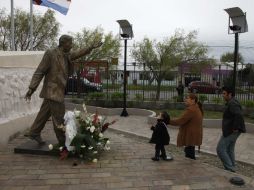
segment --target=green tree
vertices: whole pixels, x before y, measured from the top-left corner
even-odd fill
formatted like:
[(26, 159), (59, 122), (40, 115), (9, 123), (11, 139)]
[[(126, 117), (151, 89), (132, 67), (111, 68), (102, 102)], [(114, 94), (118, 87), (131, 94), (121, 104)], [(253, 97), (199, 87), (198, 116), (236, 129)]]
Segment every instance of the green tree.
[(135, 43), (132, 51), (132, 55), (134, 59), (141, 63), (150, 70), (154, 78), (157, 82), (156, 100), (159, 100), (160, 94), (161, 81), (168, 78), (169, 71), (186, 63), (193, 64), (196, 68), (200, 68), (212, 63), (211, 59), (207, 59), (207, 48), (196, 40), (197, 32), (193, 31), (185, 35), (183, 30), (177, 30), (173, 36), (166, 38), (161, 42), (157, 42), (156, 40), (151, 40), (145, 37), (141, 42)]
[[(220, 59), (221, 62), (225, 63), (230, 62), (234, 62), (234, 52), (232, 53), (233, 52), (229, 52), (222, 54), (222, 55)], [(238, 58), (237, 63), (241, 62), (242, 64), (244, 61), (243, 57), (239, 52), (238, 54)]]
[[(226, 63), (234, 62), (234, 52), (228, 52), (223, 54), (222, 54), (220, 58), (220, 61), (224, 64), (229, 66), (233, 68), (233, 66)], [(232, 86), (233, 84), (233, 72), (231, 72), (228, 76), (228, 77), (223, 80), (224, 85), (228, 86)], [(244, 61), (243, 56), (239, 53), (238, 52), (238, 57), (237, 64), (238, 66), (238, 63), (243, 63)], [(243, 72), (244, 71), (239, 71), (237, 77), (238, 75), (238, 80), (239, 78), (239, 73)]]
[[(81, 71), (82, 71), (86, 62), (97, 60), (105, 60), (109, 61), (112, 58), (118, 57), (120, 54), (120, 40), (117, 36), (113, 36), (112, 32), (106, 33), (104, 31), (101, 27), (97, 27), (97, 28), (89, 30), (90, 29), (83, 28), (82, 32), (74, 33), (71, 35), (74, 37), (73, 50), (78, 49), (84, 47), (90, 47), (94, 42), (99, 41), (103, 41), (103, 45), (99, 48), (95, 49), (88, 55), (83, 57), (78, 60), (80, 63), (76, 69), (78, 79), (79, 78), (80, 78)], [(114, 72), (110, 72), (112, 75), (113, 80), (114, 78)]]
[[(181, 61), (176, 65), (180, 67), (180, 68), (185, 64), (191, 64), (191, 68), (190, 72), (201, 75), (202, 70), (210, 66), (214, 66), (215, 65), (215, 61), (214, 59), (207, 56), (208, 50), (204, 44), (198, 41), (197, 40), (197, 31), (192, 31), (190, 32), (186, 35), (184, 35), (184, 31), (181, 31), (177, 33), (179, 37), (182, 41), (181, 44), (181, 48), (182, 54), (181, 52), (182, 57)], [(182, 69), (180, 69), (181, 79), (182, 81)]]
[(251, 64), (247, 64), (245, 68), (243, 70), (239, 71), (240, 75), (242, 76), (242, 80), (243, 82), (247, 82), (249, 86), (250, 85), (254, 85), (254, 66)]
[[(33, 50), (45, 50), (51, 47), (56, 45), (60, 24), (56, 20), (54, 11), (49, 9), (44, 15), (36, 14), (36, 12), (33, 16), (33, 37), (32, 42), (33, 46)], [(29, 49), (30, 40), (29, 27), (30, 18), (30, 14), (20, 9), (15, 9), (14, 14), (14, 34), (15, 32), (14, 42), (15, 50), (25, 51)], [(10, 15), (7, 14), (5, 9), (0, 9), (0, 50), (11, 50), (11, 20)]]
[(82, 61), (90, 61), (95, 60), (108, 59), (114, 57), (118, 57), (120, 54), (120, 41), (118, 37), (113, 35), (111, 32), (106, 34), (105, 34), (103, 29), (101, 27), (97, 27), (97, 28), (89, 30), (90, 29), (83, 28), (82, 32), (74, 33), (72, 35), (74, 38), (74, 43), (73, 50), (78, 49), (84, 47), (89, 47), (95, 42), (101, 40), (103, 41), (103, 45), (99, 48), (94, 50), (88, 55), (84, 57), (81, 58)]

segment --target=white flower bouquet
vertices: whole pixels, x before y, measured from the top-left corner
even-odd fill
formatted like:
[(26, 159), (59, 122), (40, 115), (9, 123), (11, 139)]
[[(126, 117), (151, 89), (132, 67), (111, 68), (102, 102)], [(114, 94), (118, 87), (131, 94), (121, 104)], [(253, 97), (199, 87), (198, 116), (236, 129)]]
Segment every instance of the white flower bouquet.
[(88, 160), (93, 162), (97, 162), (98, 155), (101, 150), (110, 150), (109, 144), (110, 144), (109, 138), (104, 137), (104, 134), (103, 134), (108, 127), (116, 122), (116, 120), (110, 122), (105, 122), (107, 118), (98, 115), (97, 110), (95, 114), (87, 114), (86, 107), (83, 103), (84, 112), (76, 110), (72, 111), (67, 111), (64, 118), (65, 120), (65, 134), (66, 138), (65, 145), (60, 151), (60, 159), (63, 159), (67, 157), (71, 154), (73, 154), (83, 159)]

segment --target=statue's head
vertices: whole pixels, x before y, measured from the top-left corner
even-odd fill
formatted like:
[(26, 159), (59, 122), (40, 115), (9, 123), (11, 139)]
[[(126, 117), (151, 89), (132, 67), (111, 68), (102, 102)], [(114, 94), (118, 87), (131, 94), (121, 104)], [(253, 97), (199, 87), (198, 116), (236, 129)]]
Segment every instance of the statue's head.
[(73, 38), (71, 36), (67, 35), (62, 35), (59, 39), (59, 47), (62, 47), (64, 52), (69, 52), (71, 50), (72, 46), (72, 42)]

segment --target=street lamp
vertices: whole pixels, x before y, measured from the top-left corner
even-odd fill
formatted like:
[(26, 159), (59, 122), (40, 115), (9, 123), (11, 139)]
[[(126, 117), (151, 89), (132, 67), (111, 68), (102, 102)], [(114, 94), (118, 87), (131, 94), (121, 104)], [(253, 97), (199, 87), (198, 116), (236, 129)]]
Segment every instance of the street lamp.
[(117, 21), (119, 24), (122, 31), (123, 32), (120, 32), (121, 39), (125, 40), (124, 41), (124, 74), (124, 86), (123, 91), (124, 89), (123, 100), (123, 112), (122, 110), (121, 116), (125, 116), (124, 117), (128, 116), (128, 113), (126, 109), (126, 93), (127, 75), (126, 69), (127, 55), (127, 40), (132, 39), (133, 37), (132, 25), (126, 20), (117, 20)]
[[(248, 31), (248, 27), (246, 17), (246, 13), (245, 13), (238, 7), (234, 7), (232, 8), (224, 9), (228, 14), (229, 15), (228, 30), (228, 34), (235, 34), (235, 42), (234, 57), (234, 61), (233, 80), (233, 95), (235, 95), (236, 77), (236, 71), (238, 59), (238, 53), (239, 45), (238, 47), (239, 37), (239, 33), (244, 33)], [(231, 24), (230, 20), (231, 22), (232, 20), (232, 26)], [(231, 31), (232, 29), (232, 33)]]

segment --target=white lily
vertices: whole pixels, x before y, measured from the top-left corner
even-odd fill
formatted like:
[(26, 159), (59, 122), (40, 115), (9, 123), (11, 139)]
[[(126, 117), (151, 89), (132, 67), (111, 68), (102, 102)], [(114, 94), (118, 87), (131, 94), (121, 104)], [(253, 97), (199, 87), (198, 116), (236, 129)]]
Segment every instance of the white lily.
[(90, 132), (93, 133), (95, 129), (95, 126), (93, 126), (90, 128)]
[(51, 144), (48, 145), (49, 150), (53, 150), (53, 145)]
[(85, 104), (84, 102), (82, 106), (83, 106), (84, 113), (87, 113), (87, 109)]
[(81, 111), (77, 110), (74, 110), (74, 113), (75, 117), (80, 117), (80, 115)]
[(97, 163), (98, 160), (96, 158), (92, 160), (93, 163)]
[(110, 147), (109, 146), (105, 146), (104, 149), (106, 150), (110, 150)]
[(102, 138), (103, 136), (103, 134), (101, 133), (99, 133), (99, 137)]

